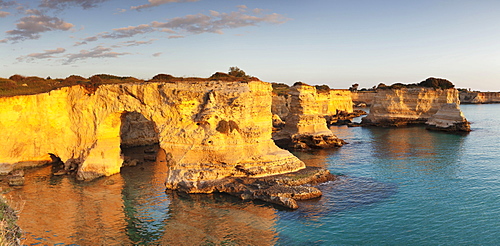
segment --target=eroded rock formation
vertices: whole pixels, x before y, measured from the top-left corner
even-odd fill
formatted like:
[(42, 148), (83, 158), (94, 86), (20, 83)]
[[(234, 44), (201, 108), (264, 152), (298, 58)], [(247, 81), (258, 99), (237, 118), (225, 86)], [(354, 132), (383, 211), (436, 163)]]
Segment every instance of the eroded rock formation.
[(419, 87), (410, 87), (412, 88), (390, 89), (380, 90), (377, 92), (369, 113), (362, 121), (364, 125), (387, 126), (404, 126), (414, 124), (427, 124), (429, 128), (450, 131), (470, 131), (469, 124), (458, 107), (460, 102), (457, 89), (439, 89)]
[[(120, 144), (138, 145), (147, 142), (158, 141), (169, 168), (166, 184), (167, 188), (183, 190), (189, 192), (198, 192), (198, 188), (205, 182), (230, 177), (258, 177), (295, 171), (303, 169), (305, 164), (288, 152), (277, 147), (271, 139), (272, 124), (271, 117), (271, 84), (258, 81), (246, 82), (197, 81), (189, 82), (115, 84), (101, 85), (94, 92), (79, 86), (66, 87), (43, 94), (0, 98), (0, 144), (0, 165), (2, 170), (7, 172), (15, 168), (38, 165), (50, 162), (57, 156), (68, 168), (77, 167), (79, 178), (86, 179), (111, 175), (119, 172), (123, 162), (121, 154)], [(156, 134), (145, 135), (139, 131), (122, 138), (128, 127), (123, 125), (123, 117), (135, 118), (130, 122), (145, 121), (151, 122), (146, 128), (154, 128)]]
[(496, 103), (500, 103), (500, 92), (486, 92), (466, 91), (460, 91), (459, 94), (461, 104), (481, 104)]
[(448, 104), (443, 104), (436, 114), (430, 117), (426, 123), (427, 129), (436, 130), (441, 130), (453, 132), (470, 132), (470, 123), (466, 119), (460, 109), (458, 104), (454, 103), (446, 103)]
[(445, 89), (447, 90), (419, 87), (413, 88), (389, 89), (379, 90), (376, 94), (368, 115), (362, 119), (363, 124), (367, 124), (381, 126), (402, 126), (410, 124), (424, 124), (432, 115), (436, 114), (443, 104), (450, 103), (459, 103), (458, 92), (456, 89)]
[[(329, 100), (331, 94), (336, 92), (330, 92), (323, 94), (317, 92), (315, 87), (303, 84), (296, 84), (290, 88), (289, 93), (290, 99), (289, 108), (289, 112), (285, 120), (285, 127), (279, 132), (272, 136), (280, 146), (297, 149), (324, 148), (339, 147), (346, 143), (343, 140), (339, 139), (329, 130), (325, 119), (325, 115), (337, 109), (331, 101), (335, 102), (335, 100)], [(352, 113), (352, 102), (345, 105)], [(350, 101), (350, 96), (345, 99), (340, 99), (336, 101)], [(344, 93), (350, 93), (348, 90)]]

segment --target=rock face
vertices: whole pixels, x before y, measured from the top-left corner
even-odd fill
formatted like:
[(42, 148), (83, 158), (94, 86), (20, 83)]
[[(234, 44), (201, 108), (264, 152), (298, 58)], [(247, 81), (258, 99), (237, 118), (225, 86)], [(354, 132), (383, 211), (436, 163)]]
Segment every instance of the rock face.
[[(290, 88), (290, 98), (289, 113), (285, 120), (285, 126), (283, 130), (274, 135), (273, 138), (281, 146), (298, 149), (322, 148), (341, 147), (345, 142), (337, 137), (328, 129), (324, 115), (333, 110), (328, 99), (331, 94), (327, 92), (324, 96), (317, 92), (315, 87), (298, 83)], [(351, 97), (345, 97), (349, 99), (340, 99), (337, 101), (348, 101)], [(350, 103), (350, 109), (352, 113), (352, 103)]]
[(482, 92), (464, 91), (460, 91), (459, 95), (461, 104), (479, 104), (496, 103), (500, 103), (500, 92)]
[[(257, 177), (296, 171), (304, 168), (304, 163), (288, 152), (277, 147), (272, 140), (271, 88), (270, 84), (258, 81), (244, 82), (196, 81), (190, 82), (116, 84), (102, 85), (92, 92), (80, 86), (66, 87), (43, 94), (0, 98), (0, 144), (0, 169), (9, 171), (15, 168), (44, 164), (52, 161), (51, 156), (59, 158), (68, 167), (77, 167), (79, 179), (88, 179), (118, 173), (123, 162), (120, 145), (140, 145), (158, 141), (162, 154), (169, 167), (166, 188), (195, 192), (204, 182), (229, 177)], [(150, 122), (144, 127), (136, 130), (131, 125), (143, 121)], [(128, 123), (124, 124), (124, 119), (128, 119)]]
[(458, 91), (455, 89), (445, 89), (447, 90), (419, 87), (414, 88), (390, 89), (379, 90), (375, 96), (369, 114), (361, 120), (364, 125), (389, 126), (402, 126), (410, 124), (423, 124), (432, 116), (438, 112), (442, 105), (449, 103), (459, 104)]
[(426, 124), (428, 129), (435, 130), (441, 130), (455, 132), (470, 132), (470, 125), (462, 113), (460, 109), (458, 104), (454, 103), (449, 103), (447, 104), (443, 104), (436, 114), (430, 117)]
[[(348, 90), (338, 90), (332, 89), (328, 91), (318, 91), (314, 86), (302, 85), (298, 86), (307, 87), (307, 91), (314, 99), (317, 108), (315, 109), (317, 114), (323, 116), (328, 116), (335, 115), (340, 111), (349, 113), (353, 113), (353, 102), (351, 97), (352, 93)], [(273, 94), (272, 113), (278, 115), (282, 119), (286, 119), (290, 113), (292, 109), (292, 95), (279, 95)], [(294, 90), (292, 86), (291, 90)]]
[(352, 92), (352, 100), (354, 104), (354, 105), (358, 105), (363, 104), (367, 106), (371, 106), (375, 97), (377, 92), (373, 91), (355, 91), (357, 92)]

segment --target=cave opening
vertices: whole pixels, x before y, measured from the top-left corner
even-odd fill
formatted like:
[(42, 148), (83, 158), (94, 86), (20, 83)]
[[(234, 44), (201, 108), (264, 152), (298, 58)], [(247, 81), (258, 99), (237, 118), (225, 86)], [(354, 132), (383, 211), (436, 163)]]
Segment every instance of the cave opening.
[(147, 119), (141, 113), (133, 111), (135, 112), (126, 112), (121, 115), (121, 119), (122, 123), (120, 129), (120, 146), (124, 161), (122, 167), (133, 166), (150, 163), (157, 161), (157, 154), (160, 148), (159, 145), (159, 137), (157, 128), (155, 122)]

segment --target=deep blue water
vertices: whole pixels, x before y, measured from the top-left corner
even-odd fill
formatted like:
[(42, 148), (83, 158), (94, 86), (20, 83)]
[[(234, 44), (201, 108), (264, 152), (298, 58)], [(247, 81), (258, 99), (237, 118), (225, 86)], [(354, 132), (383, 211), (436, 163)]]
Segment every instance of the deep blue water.
[(50, 167), (26, 171), (27, 185), (9, 193), (13, 200), (25, 202), (19, 223), (26, 233), (24, 243), (28, 245), (210, 245), (500, 245), (500, 113), (500, 105), (461, 105), (462, 110), (474, 129), (468, 136), (429, 131), (419, 127), (393, 129), (332, 127), (332, 131), (350, 144), (335, 150), (295, 154), (309, 165), (322, 166), (341, 176), (335, 181), (321, 185), (324, 195), (321, 199), (301, 202), (297, 211), (284, 210), (261, 202), (246, 202), (224, 195), (185, 195), (165, 191), (163, 187), (166, 168), (151, 163), (123, 169), (121, 174), (87, 183), (76, 182), (69, 177), (50, 176)]

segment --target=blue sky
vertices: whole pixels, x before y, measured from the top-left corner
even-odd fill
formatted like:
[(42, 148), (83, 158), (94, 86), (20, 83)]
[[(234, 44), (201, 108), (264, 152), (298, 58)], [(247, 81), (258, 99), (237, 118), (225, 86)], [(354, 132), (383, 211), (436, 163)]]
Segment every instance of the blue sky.
[(458, 87), (487, 91), (500, 91), (500, 1), (494, 0), (434, 0), (407, 1), (403, 0), (312, 0), (308, 1), (288, 0), (37, 0), (0, 0), (0, 77), (8, 77), (14, 74), (58, 78), (76, 74), (88, 77), (94, 74), (104, 73), (148, 79), (159, 73), (167, 73), (176, 76), (208, 77), (218, 71), (227, 72), (229, 67), (236, 66), (264, 81), (291, 83), (300, 81), (310, 84), (326, 84), (333, 88), (347, 88), (355, 82), (366, 88), (382, 83), (391, 84), (396, 82), (413, 83), (432, 77), (447, 78)]

